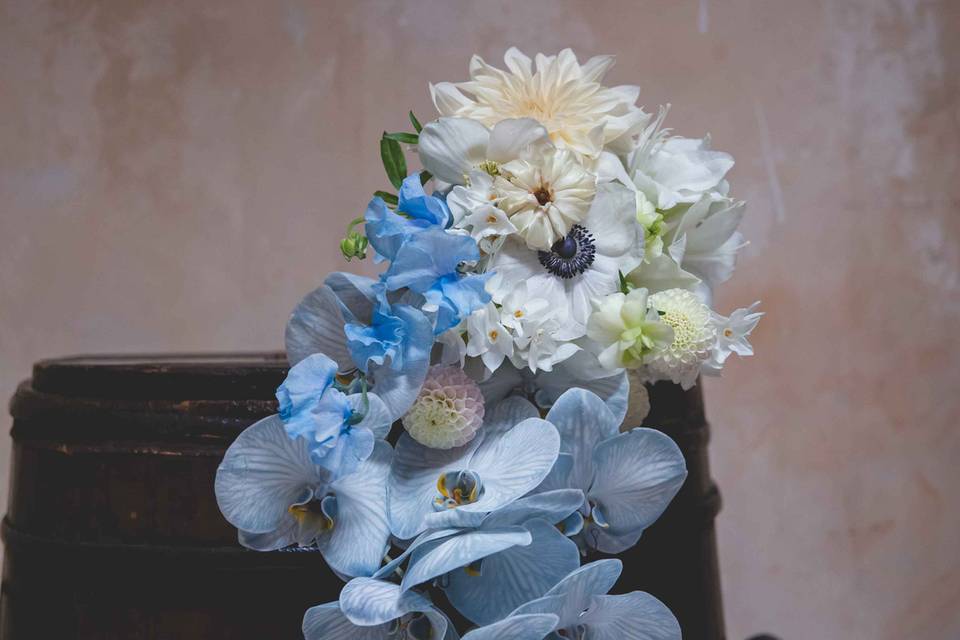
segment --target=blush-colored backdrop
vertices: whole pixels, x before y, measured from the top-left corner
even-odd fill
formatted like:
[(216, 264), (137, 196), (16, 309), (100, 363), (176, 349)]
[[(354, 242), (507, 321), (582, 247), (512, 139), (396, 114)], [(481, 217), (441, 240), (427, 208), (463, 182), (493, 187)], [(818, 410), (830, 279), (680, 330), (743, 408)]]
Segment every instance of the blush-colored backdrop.
[[(789, 638), (943, 639), (960, 637), (960, 364), (960, 106), (960, 2), (907, 0), (771, 0), (390, 2), (1, 0), (0, 19), (0, 396), (8, 397), (36, 359), (75, 352), (278, 348), (290, 307), (329, 271), (343, 267), (336, 242), (373, 190), (385, 186), (376, 151), (380, 130), (405, 128), (407, 109), (431, 117), (427, 81), (463, 79), (474, 51), (495, 63), (512, 43), (531, 53), (573, 46), (583, 55), (618, 54), (611, 81), (641, 84), (643, 104), (673, 103), (668, 123), (686, 135), (712, 134), (716, 147), (734, 153), (733, 193), (750, 201), (740, 269), (717, 297), (723, 311), (761, 299), (768, 314), (754, 335), (757, 357), (732, 363), (724, 377), (706, 385), (715, 472), (726, 498), (718, 530), (730, 638), (768, 629)], [(0, 443), (0, 478), (6, 478), (9, 438)]]

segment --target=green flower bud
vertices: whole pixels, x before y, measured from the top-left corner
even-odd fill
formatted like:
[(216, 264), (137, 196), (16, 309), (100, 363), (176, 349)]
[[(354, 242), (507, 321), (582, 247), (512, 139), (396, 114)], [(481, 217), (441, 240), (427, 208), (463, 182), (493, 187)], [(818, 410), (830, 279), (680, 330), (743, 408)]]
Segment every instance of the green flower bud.
[(366, 249), (368, 245), (368, 241), (365, 236), (355, 231), (350, 231), (347, 236), (340, 243), (340, 248), (343, 255), (348, 261), (355, 257), (361, 259), (365, 259), (366, 255)]

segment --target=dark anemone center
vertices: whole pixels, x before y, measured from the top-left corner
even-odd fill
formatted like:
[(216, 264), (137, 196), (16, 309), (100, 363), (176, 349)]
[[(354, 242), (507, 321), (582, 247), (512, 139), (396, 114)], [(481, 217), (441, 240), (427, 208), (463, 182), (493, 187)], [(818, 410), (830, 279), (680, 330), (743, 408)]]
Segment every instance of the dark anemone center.
[(550, 251), (538, 251), (538, 258), (541, 264), (552, 274), (564, 279), (572, 278), (582, 273), (591, 266), (594, 261), (596, 252), (594, 240), (591, 233), (585, 228), (576, 224), (567, 235), (552, 245)]

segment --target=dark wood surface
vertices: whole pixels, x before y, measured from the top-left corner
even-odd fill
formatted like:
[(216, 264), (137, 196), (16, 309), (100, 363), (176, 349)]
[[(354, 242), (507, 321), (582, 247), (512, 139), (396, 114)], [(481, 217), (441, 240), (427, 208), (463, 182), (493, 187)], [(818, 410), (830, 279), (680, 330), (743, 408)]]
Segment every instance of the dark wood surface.
[[(286, 362), (280, 354), (126, 356), (89, 356), (39, 362), (11, 401), (14, 440), (9, 508), (2, 530), (6, 547), (0, 601), (0, 640), (47, 638), (95, 640), (190, 638), (299, 638), (301, 616), (308, 606), (337, 599), (342, 584), (314, 552), (257, 553), (245, 550), (236, 543), (236, 532), (219, 514), (213, 490), (214, 473), (226, 447), (248, 424), (275, 411), (274, 391), (286, 373)], [(626, 567), (615, 592), (643, 589), (661, 598), (679, 617), (686, 639), (721, 640), (724, 636), (713, 522), (720, 498), (709, 476), (706, 449), (708, 434), (699, 388), (686, 392), (669, 383), (651, 388), (652, 413), (645, 422), (670, 434), (684, 450), (690, 474), (678, 497), (635, 549), (621, 555)]]

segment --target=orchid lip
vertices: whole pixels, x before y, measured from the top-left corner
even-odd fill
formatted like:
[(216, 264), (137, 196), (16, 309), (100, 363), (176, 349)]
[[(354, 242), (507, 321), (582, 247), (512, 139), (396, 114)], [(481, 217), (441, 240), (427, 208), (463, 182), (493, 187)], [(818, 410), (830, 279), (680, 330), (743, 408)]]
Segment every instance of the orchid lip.
[(443, 473), (438, 477), (437, 486), (439, 494), (434, 500), (434, 505), (437, 510), (450, 509), (476, 502), (483, 494), (483, 486), (479, 474), (473, 471), (461, 470)]

